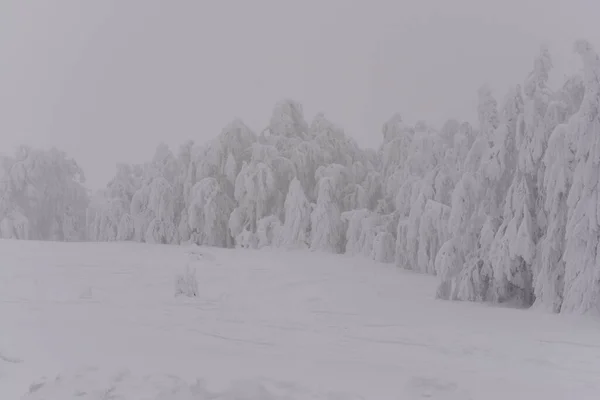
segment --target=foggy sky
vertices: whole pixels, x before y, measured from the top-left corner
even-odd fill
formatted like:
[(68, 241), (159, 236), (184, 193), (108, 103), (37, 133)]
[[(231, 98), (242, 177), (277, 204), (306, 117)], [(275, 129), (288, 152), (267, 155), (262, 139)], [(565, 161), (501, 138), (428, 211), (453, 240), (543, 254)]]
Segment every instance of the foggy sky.
[(296, 1), (274, 0), (98, 0), (92, 1), (70, 0), (37, 1), (0, 0), (0, 153), (12, 153), (14, 147), (23, 143), (44, 147), (56, 146), (74, 156), (85, 170), (90, 188), (100, 188), (113, 176), (116, 162), (142, 162), (150, 159), (158, 143), (164, 141), (175, 149), (188, 138), (200, 143), (218, 134), (223, 126), (234, 117), (240, 117), (257, 132), (266, 127), (275, 101), (290, 97), (303, 103), (308, 120), (319, 110), (341, 126), (363, 146), (377, 147), (381, 140), (381, 125), (395, 112), (400, 112), (409, 124), (423, 119), (440, 126), (449, 116), (474, 122), (477, 88), (488, 82), (500, 102), (509, 86), (521, 83), (532, 66), (532, 61), (542, 43), (549, 45), (555, 64), (554, 81), (580, 65), (572, 53), (573, 41), (582, 37), (591, 41), (600, 51), (600, 5), (597, 0), (415, 0), (310, 0)]

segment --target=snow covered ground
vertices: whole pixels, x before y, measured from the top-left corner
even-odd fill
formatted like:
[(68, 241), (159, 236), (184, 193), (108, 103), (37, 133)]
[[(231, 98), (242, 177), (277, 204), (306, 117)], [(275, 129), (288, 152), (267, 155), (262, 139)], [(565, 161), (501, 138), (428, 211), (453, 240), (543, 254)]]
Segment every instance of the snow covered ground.
[[(474, 304), (433, 300), (435, 278), (409, 273), (384, 264), (376, 264), (363, 259), (299, 251), (261, 251), (148, 245), (132, 243), (50, 243), (23, 241), (0, 241), (0, 400), (125, 399), (129, 400), (270, 399), (531, 399), (597, 399), (600, 392), (600, 321)], [(175, 297), (174, 280), (189, 261), (197, 271), (199, 297)]]

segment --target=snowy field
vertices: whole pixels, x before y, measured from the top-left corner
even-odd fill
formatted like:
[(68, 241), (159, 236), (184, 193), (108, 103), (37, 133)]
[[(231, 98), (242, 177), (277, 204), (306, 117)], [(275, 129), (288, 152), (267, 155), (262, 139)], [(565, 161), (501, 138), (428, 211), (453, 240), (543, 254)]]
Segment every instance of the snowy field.
[[(317, 399), (544, 399), (599, 399), (600, 387), (600, 321), (474, 304), (433, 300), (436, 278), (401, 271), (392, 266), (356, 258), (299, 251), (260, 251), (113, 243), (49, 243), (22, 241), (0, 241), (0, 399), (80, 400)], [(189, 261), (196, 270), (199, 287), (198, 298), (175, 297), (174, 280)]]

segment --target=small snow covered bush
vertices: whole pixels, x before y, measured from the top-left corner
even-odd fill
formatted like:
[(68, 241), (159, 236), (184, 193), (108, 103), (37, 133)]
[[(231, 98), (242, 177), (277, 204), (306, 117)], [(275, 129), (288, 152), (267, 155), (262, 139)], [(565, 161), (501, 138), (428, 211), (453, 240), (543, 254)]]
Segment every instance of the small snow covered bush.
[(175, 282), (175, 296), (179, 296), (181, 295), (189, 297), (196, 297), (198, 294), (198, 284), (196, 276), (196, 271), (193, 267), (188, 264), (183, 272), (177, 275)]

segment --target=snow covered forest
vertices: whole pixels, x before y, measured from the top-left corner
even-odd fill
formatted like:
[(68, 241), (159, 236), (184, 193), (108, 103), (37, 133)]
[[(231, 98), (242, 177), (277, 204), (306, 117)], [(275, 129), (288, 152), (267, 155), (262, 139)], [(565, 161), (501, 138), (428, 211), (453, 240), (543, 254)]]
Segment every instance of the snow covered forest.
[(276, 104), (266, 130), (254, 132), (240, 120), (231, 121), (210, 143), (185, 142), (176, 150), (161, 143), (150, 160), (142, 165), (119, 164), (115, 175), (103, 191), (91, 194), (85, 186), (84, 173), (77, 162), (58, 150), (38, 150), (23, 145), (11, 156), (2, 158), (0, 193), (0, 232), (2, 238), (71, 241), (131, 241), (169, 244), (190, 243), (222, 247), (270, 247), (300, 248), (365, 257), (439, 278), (436, 296), (443, 299), (508, 303), (522, 307), (536, 307), (556, 313), (600, 314), (600, 258), (597, 254), (600, 236), (600, 58), (585, 40), (574, 45), (583, 62), (583, 72), (567, 78), (562, 87), (550, 88), (548, 82), (553, 60), (546, 47), (541, 49), (523, 83), (513, 86), (504, 100), (497, 100), (486, 85), (479, 90), (478, 126), (450, 119), (439, 130), (422, 121), (409, 127), (397, 113), (384, 124), (378, 149), (362, 149), (341, 129), (322, 114), (307, 122), (301, 104), (287, 99)]

